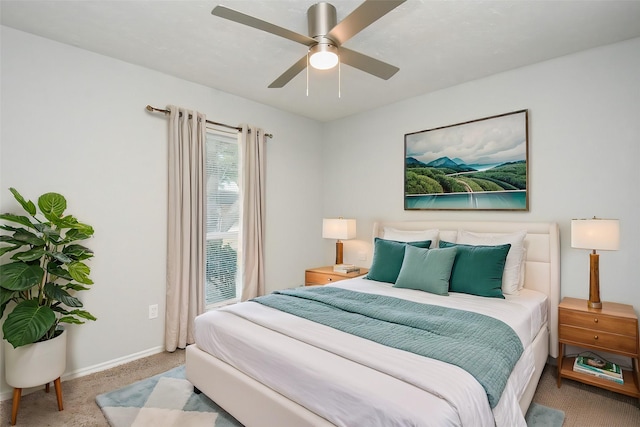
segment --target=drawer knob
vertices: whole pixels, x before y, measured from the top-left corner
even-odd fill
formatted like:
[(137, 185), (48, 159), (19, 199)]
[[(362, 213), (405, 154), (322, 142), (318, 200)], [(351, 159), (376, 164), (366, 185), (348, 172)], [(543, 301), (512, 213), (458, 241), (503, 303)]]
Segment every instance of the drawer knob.
[(328, 278), (328, 281), (332, 281), (333, 279), (332, 278)]
[(598, 323), (598, 318), (595, 318), (594, 321), (594, 323)]
[(594, 337), (595, 340), (598, 340), (598, 336), (596, 334)]

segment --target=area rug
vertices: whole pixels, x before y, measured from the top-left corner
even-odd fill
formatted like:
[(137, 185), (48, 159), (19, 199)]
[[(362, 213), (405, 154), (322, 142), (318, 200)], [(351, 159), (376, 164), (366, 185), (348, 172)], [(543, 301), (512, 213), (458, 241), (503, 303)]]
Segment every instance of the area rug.
[(192, 384), (185, 379), (185, 369), (184, 365), (158, 375), (137, 382), (128, 386), (97, 396), (95, 401), (101, 409), (111, 427), (172, 427), (197, 427), (201, 426), (214, 427), (243, 427), (240, 423), (205, 395), (194, 393)]
[(552, 427), (561, 427), (563, 424), (565, 416), (564, 412), (553, 408), (551, 408), (532, 402), (525, 416), (525, 418), (528, 427), (543, 427), (547, 426)]
[[(171, 370), (108, 393), (97, 395), (96, 400), (111, 427), (155, 427), (159, 426), (194, 427), (206, 426), (223, 427), (243, 427), (239, 422), (203, 394), (194, 394), (192, 384), (185, 379), (185, 367), (181, 366)], [(564, 419), (564, 412), (532, 403), (525, 417), (528, 427), (561, 427)]]

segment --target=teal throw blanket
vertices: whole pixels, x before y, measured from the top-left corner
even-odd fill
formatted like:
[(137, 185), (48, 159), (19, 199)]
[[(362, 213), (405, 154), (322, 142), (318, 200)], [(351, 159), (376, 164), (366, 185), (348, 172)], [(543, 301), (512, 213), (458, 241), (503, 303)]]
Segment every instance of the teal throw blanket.
[(362, 293), (334, 287), (311, 287), (277, 291), (272, 294), (256, 298), (252, 301), (391, 347), (435, 359), (458, 366), (473, 375), (486, 391), (491, 409), (497, 405), (512, 370), (524, 350), (516, 333), (503, 322), (488, 316), (467, 311), (419, 303), (382, 295)]

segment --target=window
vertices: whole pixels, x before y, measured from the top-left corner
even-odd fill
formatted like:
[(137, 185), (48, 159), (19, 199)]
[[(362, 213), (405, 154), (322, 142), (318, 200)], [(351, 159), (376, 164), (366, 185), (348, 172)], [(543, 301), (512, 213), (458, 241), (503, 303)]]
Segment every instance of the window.
[(240, 191), (238, 183), (239, 148), (236, 133), (231, 134), (219, 131), (208, 130), (206, 138), (206, 179), (207, 207), (206, 261), (205, 302), (207, 308), (238, 301), (241, 293), (241, 282), (239, 265), (241, 254), (239, 250), (240, 232)]

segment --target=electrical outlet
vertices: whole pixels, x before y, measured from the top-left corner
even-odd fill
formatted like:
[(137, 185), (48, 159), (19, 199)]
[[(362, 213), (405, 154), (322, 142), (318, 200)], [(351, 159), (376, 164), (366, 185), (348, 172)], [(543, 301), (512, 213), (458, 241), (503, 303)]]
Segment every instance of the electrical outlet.
[(156, 304), (152, 304), (154, 305), (149, 305), (149, 311), (148, 313), (149, 319), (154, 319), (158, 317), (158, 305)]

